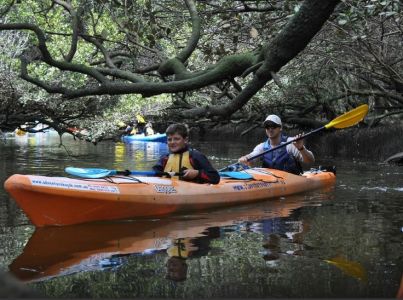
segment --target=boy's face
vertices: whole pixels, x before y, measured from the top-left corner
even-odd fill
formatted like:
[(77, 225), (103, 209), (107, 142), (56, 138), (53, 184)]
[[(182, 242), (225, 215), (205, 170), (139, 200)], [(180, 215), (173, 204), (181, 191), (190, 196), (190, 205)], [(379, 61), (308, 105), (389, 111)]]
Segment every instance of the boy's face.
[(176, 133), (168, 135), (167, 140), (168, 147), (170, 151), (171, 152), (175, 153), (181, 150), (187, 145), (188, 139), (189, 138), (183, 138), (180, 134)]
[(184, 259), (179, 258), (175, 257), (170, 257), (167, 263), (167, 274), (166, 278), (175, 281), (181, 281), (186, 280), (187, 276), (187, 271), (188, 267)]

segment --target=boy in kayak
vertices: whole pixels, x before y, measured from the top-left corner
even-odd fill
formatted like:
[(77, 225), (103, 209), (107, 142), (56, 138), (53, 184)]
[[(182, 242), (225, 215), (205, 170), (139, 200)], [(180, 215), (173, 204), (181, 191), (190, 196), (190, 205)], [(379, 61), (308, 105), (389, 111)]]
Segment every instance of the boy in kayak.
[(169, 126), (166, 131), (168, 148), (170, 153), (162, 156), (157, 163), (152, 169), (157, 172), (171, 172), (182, 173), (180, 179), (197, 182), (198, 183), (204, 183), (219, 184), (220, 178), (218, 171), (214, 169), (204, 154), (196, 150), (189, 147), (188, 142), (188, 138), (189, 132), (188, 128), (185, 124), (177, 123)]
[[(283, 147), (281, 147), (274, 151), (266, 153), (262, 156), (262, 167), (283, 170), (295, 174), (300, 174), (303, 172), (301, 163), (309, 164), (315, 161), (313, 153), (305, 147), (303, 139), (302, 139)], [(276, 115), (269, 115), (263, 123), (268, 139), (264, 142), (257, 145), (252, 152), (238, 159), (239, 163), (247, 164), (249, 158), (275, 147), (288, 141), (301, 136), (300, 134), (292, 138), (282, 134), (282, 123), (280, 118)]]
[(187, 279), (187, 273), (188, 267), (186, 260), (190, 259), (199, 258), (206, 255), (210, 252), (211, 248), (210, 244), (212, 239), (219, 238), (220, 236), (220, 227), (210, 227), (203, 230), (203, 236), (180, 238), (173, 240), (171, 246), (166, 250), (169, 258), (166, 263), (167, 270), (166, 279), (178, 282), (183, 281)]

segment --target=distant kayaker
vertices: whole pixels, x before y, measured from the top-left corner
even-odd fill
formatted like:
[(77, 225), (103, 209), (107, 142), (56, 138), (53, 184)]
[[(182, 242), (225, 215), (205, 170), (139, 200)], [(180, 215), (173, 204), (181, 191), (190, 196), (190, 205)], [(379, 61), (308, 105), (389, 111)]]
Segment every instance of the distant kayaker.
[(132, 135), (137, 134), (136, 124), (137, 125), (134, 121), (133, 121), (129, 122), (129, 123), (125, 129), (124, 133), (127, 135)]
[(137, 114), (136, 117), (136, 128), (137, 134), (144, 134), (145, 132), (145, 128), (146, 122), (143, 116), (139, 114)]
[(189, 130), (186, 124), (177, 123), (169, 126), (166, 130), (168, 148), (170, 153), (162, 156), (158, 162), (152, 169), (158, 172), (170, 172), (183, 173), (180, 179), (197, 182), (198, 183), (206, 183), (217, 184), (221, 180), (218, 172), (211, 164), (204, 154), (196, 150), (189, 147), (188, 142)]
[(155, 132), (152, 126), (152, 123), (151, 122), (147, 122), (146, 126), (145, 124), (145, 128), (144, 132), (145, 136), (147, 136), (155, 134)]
[[(303, 139), (302, 139), (283, 147), (281, 147), (276, 150), (267, 153), (261, 156), (262, 162), (262, 167), (283, 170), (295, 174), (300, 174), (303, 172), (301, 163), (310, 164), (315, 161), (313, 153), (305, 147)], [(268, 116), (263, 123), (268, 139), (264, 142), (257, 145), (252, 152), (238, 159), (239, 163), (248, 164), (248, 159), (261, 153), (293, 139), (300, 137), (302, 135), (298, 135), (294, 137), (288, 137), (282, 133), (282, 122), (279, 116), (273, 114)]]

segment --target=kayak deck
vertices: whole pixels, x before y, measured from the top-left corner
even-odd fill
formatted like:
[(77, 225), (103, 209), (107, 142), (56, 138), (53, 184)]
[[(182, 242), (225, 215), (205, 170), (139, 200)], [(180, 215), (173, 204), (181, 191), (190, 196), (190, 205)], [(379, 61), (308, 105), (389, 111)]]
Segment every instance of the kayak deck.
[(294, 194), (333, 185), (336, 178), (332, 172), (306, 172), (303, 176), (299, 176), (277, 170), (258, 168), (242, 171), (252, 175), (254, 179), (248, 180), (240, 180), (229, 178), (222, 178), (218, 185), (192, 183), (172, 178), (132, 176), (114, 176), (101, 179), (75, 179), (64, 177), (54, 177), (14, 174), (5, 181), (5, 188), (12, 196), (34, 225), (39, 227), (51, 225), (66, 225), (97, 221), (168, 215), (173, 213), (194, 211), (258, 201)]

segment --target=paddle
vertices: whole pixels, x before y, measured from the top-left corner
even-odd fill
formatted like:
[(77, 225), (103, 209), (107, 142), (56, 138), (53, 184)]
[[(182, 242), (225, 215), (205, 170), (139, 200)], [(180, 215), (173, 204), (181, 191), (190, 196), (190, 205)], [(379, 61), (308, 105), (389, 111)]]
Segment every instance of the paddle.
[(130, 175), (149, 176), (161, 176), (165, 175), (176, 176), (182, 175), (180, 173), (170, 172), (143, 171), (133, 170), (135, 171), (125, 170), (121, 170), (123, 171), (105, 169), (95, 168), (86, 168), (66, 167), (65, 172), (71, 175), (84, 178), (91, 178), (93, 179), (106, 177), (116, 175), (122, 175), (126, 176)]
[(348, 275), (363, 281), (367, 281), (367, 273), (365, 269), (360, 263), (352, 261), (347, 260), (347, 259), (340, 256), (336, 256), (336, 257), (324, 261), (337, 267)]
[[(340, 116), (334, 119), (327, 124), (308, 133), (304, 134), (299, 137), (262, 152), (258, 154), (247, 159), (247, 161), (253, 160), (269, 152), (271, 152), (294, 142), (305, 138), (313, 134), (332, 127), (338, 129), (350, 127), (354, 125), (363, 120), (366, 115), (368, 111), (368, 104), (363, 104), (348, 112), (347, 112)], [(223, 171), (229, 169), (238, 163), (235, 163), (218, 171)]]
[[(122, 171), (105, 169), (95, 168), (86, 168), (66, 167), (65, 172), (71, 175), (77, 176), (78, 177), (95, 179), (100, 178), (116, 175), (122, 175), (126, 176), (130, 175), (147, 176), (162, 176), (166, 175), (173, 176), (179, 176), (183, 173), (167, 172), (158, 172), (151, 170), (152, 171), (131, 170), (133, 171), (127, 170)], [(219, 172), (220, 176), (243, 180), (249, 179), (253, 179), (253, 176), (245, 172), (238, 172), (234, 171), (234, 172), (229, 171), (227, 172)]]

